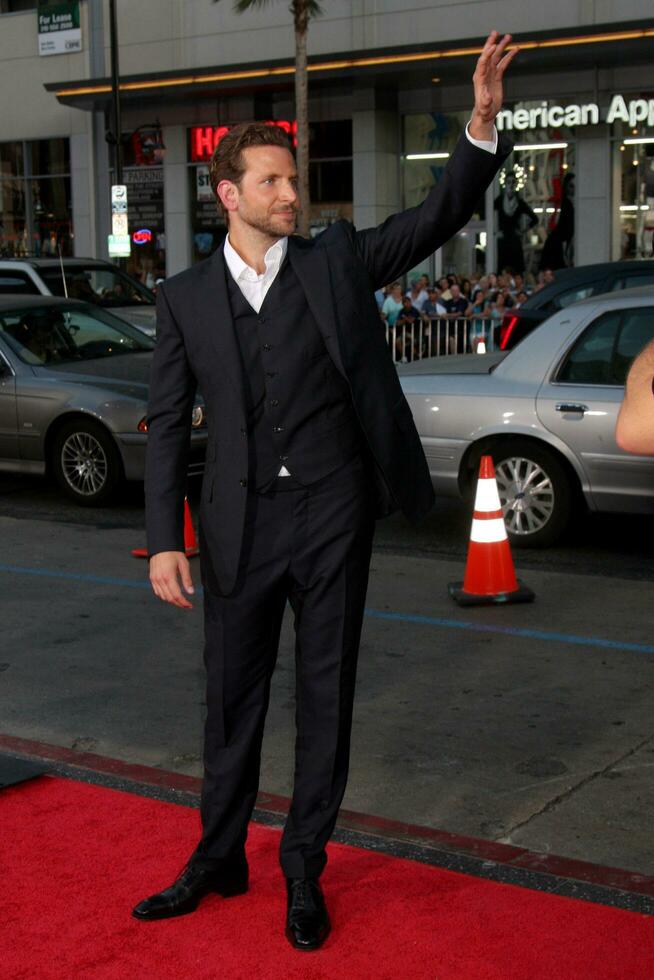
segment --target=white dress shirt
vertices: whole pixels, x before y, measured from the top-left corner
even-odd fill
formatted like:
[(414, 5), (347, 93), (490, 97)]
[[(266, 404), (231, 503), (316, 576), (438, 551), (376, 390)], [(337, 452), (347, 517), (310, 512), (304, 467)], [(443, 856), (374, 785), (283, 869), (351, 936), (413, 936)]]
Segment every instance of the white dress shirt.
[[(287, 237), (282, 237), (269, 248), (264, 257), (265, 271), (260, 274), (245, 262), (232, 246), (227, 234), (224, 244), (224, 255), (229, 271), (244, 297), (258, 314), (269, 289), (276, 277), (286, 255), (288, 241)], [(471, 143), (479, 148), (495, 154), (497, 148), (498, 137), (495, 127), (493, 140), (489, 141), (477, 140), (469, 135), (469, 122), (466, 128), (466, 136)], [(282, 466), (278, 476), (291, 476), (286, 467)]]
[(244, 297), (258, 314), (268, 291), (278, 273), (287, 251), (287, 237), (281, 238), (268, 249), (264, 257), (265, 271), (260, 275), (242, 259), (232, 246), (227, 234), (224, 244), (224, 256), (230, 272)]

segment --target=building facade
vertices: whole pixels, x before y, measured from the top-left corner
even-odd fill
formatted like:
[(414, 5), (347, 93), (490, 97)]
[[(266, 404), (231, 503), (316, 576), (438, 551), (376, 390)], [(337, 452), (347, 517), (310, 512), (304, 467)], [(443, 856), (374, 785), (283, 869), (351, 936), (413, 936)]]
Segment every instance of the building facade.
[[(534, 273), (543, 265), (579, 264), (623, 258), (651, 258), (654, 227), (654, 86), (649, 69), (654, 59), (654, 11), (649, 0), (588, 0), (584, 4), (521, 2), (447, 3), (436, 0), (324, 0), (324, 15), (309, 24), (309, 77), (312, 234), (339, 217), (351, 218), (359, 228), (377, 224), (394, 211), (419, 203), (441, 175), (446, 160), (469, 117), (472, 100), (471, 76), (482, 39), (493, 28), (511, 31), (522, 49), (507, 78), (505, 108), (497, 124), (515, 140), (514, 152), (466, 228), (419, 269), (433, 276), (453, 270), (467, 274), (509, 267)], [(212, 253), (221, 227), (208, 183), (207, 160), (228, 126), (254, 119), (277, 123), (293, 134), (293, 31), (286, 2), (238, 16), (230, 0), (117, 0), (124, 180), (128, 188), (130, 251), (127, 267), (146, 282), (180, 270)], [(109, 0), (84, 0), (37, 5), (54, 19), (78, 8), (80, 40), (59, 53), (39, 54), (36, 0), (0, 0), (0, 83), (5, 96), (0, 124), (0, 255), (63, 254), (106, 257), (110, 230), (113, 152)]]

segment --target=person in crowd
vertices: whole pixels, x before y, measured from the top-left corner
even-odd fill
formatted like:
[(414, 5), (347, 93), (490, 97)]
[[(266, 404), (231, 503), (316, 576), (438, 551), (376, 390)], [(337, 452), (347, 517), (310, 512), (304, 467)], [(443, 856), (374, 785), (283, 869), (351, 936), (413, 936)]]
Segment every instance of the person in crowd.
[(524, 290), (520, 290), (516, 295), (514, 304), (512, 308), (515, 309), (520, 308), (528, 298), (528, 293)]
[(474, 301), (476, 295), (479, 291), (483, 291), (485, 295), (489, 288), (489, 277), (486, 275), (482, 275), (474, 284), (472, 290), (471, 296), (471, 300)]
[(427, 288), (429, 283), (429, 279), (426, 275), (422, 275), (416, 280), (412, 281), (410, 288), (405, 295), (410, 297), (413, 305), (419, 310), (427, 298)]
[(494, 329), (500, 325), (507, 308), (506, 301), (503, 291), (498, 290), (492, 296), (490, 304), (490, 314)]
[(422, 319), (429, 319), (444, 315), (447, 311), (441, 299), (441, 293), (437, 286), (430, 286), (427, 291), (427, 300), (422, 304), (421, 311)]
[(488, 349), (492, 323), (490, 304), (486, 294), (483, 290), (478, 290), (471, 305), (470, 314), (469, 342), (470, 350), (476, 354), (479, 344), (483, 341)]
[(395, 326), (397, 318), (403, 307), (401, 282), (393, 282), (381, 308), (381, 316), (387, 323), (391, 327)]
[(450, 284), (451, 285), (449, 278), (446, 276), (444, 276), (439, 279), (438, 283), (441, 293), (441, 300), (444, 302), (451, 300)]
[(633, 362), (627, 376), (624, 398), (618, 414), (615, 435), (618, 446), (627, 452), (639, 455), (654, 455), (654, 341), (650, 341)]
[(377, 304), (379, 310), (381, 314), (381, 312), (387, 293), (390, 287), (384, 286), (374, 291), (375, 300)]
[(396, 320), (396, 359), (403, 361), (413, 360), (419, 356), (419, 333), (418, 326), (421, 320), (421, 313), (413, 304), (410, 296), (404, 296), (402, 300), (402, 308)]
[(511, 294), (515, 296), (525, 288), (524, 284), (524, 280), (522, 274), (516, 273), (513, 277), (513, 284), (511, 290)]
[(432, 286), (427, 290), (428, 298), (422, 306), (421, 317), (425, 322), (422, 356), (431, 356), (439, 351), (438, 337), (441, 326), (441, 319), (447, 312), (442, 300), (440, 291), (437, 286)]
[(471, 284), (470, 279), (463, 277), (460, 282), (460, 286), (461, 294), (469, 301), (471, 300), (472, 288)]
[(465, 352), (467, 337), (467, 331), (464, 325), (459, 322), (467, 317), (471, 309), (470, 303), (462, 293), (459, 284), (455, 282), (450, 287), (451, 298), (444, 303), (447, 318), (451, 321), (448, 340), (448, 349), (450, 353), (460, 353)]

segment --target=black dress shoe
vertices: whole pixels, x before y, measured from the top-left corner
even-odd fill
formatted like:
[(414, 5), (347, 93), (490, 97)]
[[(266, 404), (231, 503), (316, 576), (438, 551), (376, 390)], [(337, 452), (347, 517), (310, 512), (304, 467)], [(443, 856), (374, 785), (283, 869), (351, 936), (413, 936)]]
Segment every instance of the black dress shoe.
[(244, 894), (248, 888), (248, 866), (244, 857), (216, 868), (208, 869), (189, 862), (171, 886), (159, 893), (153, 895), (136, 905), (132, 912), (133, 916), (141, 920), (155, 920), (183, 915), (194, 911), (202, 898), (211, 893), (217, 893), (226, 898)]
[(287, 878), (288, 905), (286, 931), (286, 936), (294, 947), (301, 950), (315, 950), (321, 946), (329, 934), (331, 926), (324, 899), (318, 880), (314, 878)]

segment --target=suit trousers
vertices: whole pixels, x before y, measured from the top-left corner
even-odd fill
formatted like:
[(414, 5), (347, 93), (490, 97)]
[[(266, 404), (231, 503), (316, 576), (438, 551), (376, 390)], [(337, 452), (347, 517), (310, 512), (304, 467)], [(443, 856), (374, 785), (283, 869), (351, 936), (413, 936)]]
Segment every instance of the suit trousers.
[(207, 703), (201, 807), (202, 837), (192, 860), (211, 868), (242, 852), (259, 785), (261, 746), (283, 615), (288, 600), (294, 614), (296, 683), (294, 791), (280, 846), (280, 861), (286, 877), (318, 877), (326, 864), (325, 848), (333, 830), (347, 782), (355, 679), (374, 528), (371, 480), (359, 455), (320, 481), (305, 487), (281, 476), (268, 492), (248, 492), (244, 538), (236, 587), (227, 597), (219, 595), (207, 555), (203, 563)]

